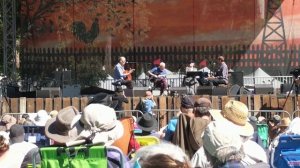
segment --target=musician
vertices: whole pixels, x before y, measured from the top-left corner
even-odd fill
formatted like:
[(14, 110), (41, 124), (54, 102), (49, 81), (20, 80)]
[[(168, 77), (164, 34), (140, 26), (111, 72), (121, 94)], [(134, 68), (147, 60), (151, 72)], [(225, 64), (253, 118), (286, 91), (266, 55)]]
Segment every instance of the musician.
[(210, 84), (207, 78), (208, 77), (211, 75), (211, 71), (207, 66), (207, 61), (208, 60), (204, 59), (202, 60), (201, 60), (199, 64), (199, 69), (200, 67), (199, 71), (204, 73), (203, 76), (198, 76), (197, 79), (198, 83), (202, 86), (205, 86)]
[(150, 81), (153, 82), (155, 87), (160, 87), (160, 95), (164, 94), (163, 93), (167, 88), (167, 78), (166, 80), (167, 70), (165, 68), (165, 63), (163, 62), (161, 62), (158, 67), (155, 67), (147, 72), (150, 77)]
[(228, 82), (228, 67), (223, 56), (219, 56), (218, 59), (218, 68), (214, 76), (210, 77), (207, 78), (211, 86), (218, 86), (220, 84), (226, 84), (227, 86)]
[(114, 80), (115, 82), (111, 84), (116, 85), (125, 85), (128, 89), (132, 89), (133, 88), (132, 81), (133, 80), (125, 80), (126, 77), (130, 75), (131, 75), (132, 72), (134, 72), (134, 69), (129, 69), (129, 71), (127, 72), (125, 72), (124, 66), (126, 63), (126, 58), (124, 56), (120, 56), (118, 60), (118, 64), (115, 65), (114, 70)]
[(186, 72), (191, 71), (197, 71), (197, 68), (195, 67), (195, 63), (192, 59), (189, 63), (189, 64), (186, 68), (186, 70), (185, 68)]
[[(191, 86), (196, 84), (195, 77), (191, 76), (184, 75), (186, 76), (183, 77), (183, 81), (182, 85), (185, 86)], [(186, 73), (189, 72), (193, 71), (197, 71), (197, 68), (195, 66), (195, 62), (192, 60), (191, 60), (188, 65), (185, 69)]]

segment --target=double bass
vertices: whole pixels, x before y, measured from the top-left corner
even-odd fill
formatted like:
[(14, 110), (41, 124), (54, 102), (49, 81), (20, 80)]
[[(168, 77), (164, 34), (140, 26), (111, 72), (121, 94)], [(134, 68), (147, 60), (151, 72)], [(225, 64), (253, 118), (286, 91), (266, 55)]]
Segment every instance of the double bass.
[(128, 72), (130, 72), (130, 70), (124, 70), (123, 73), (124, 74), (129, 73), (126, 77), (123, 79), (128, 81), (131, 80), (132, 80), (132, 77), (131, 73)]

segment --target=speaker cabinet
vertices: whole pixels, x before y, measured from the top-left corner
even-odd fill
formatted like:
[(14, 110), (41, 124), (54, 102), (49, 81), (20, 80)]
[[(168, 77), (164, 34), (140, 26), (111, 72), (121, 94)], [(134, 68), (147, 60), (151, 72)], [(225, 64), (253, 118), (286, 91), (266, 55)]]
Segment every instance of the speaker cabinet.
[(145, 96), (145, 92), (150, 88), (147, 87), (133, 87), (133, 89), (124, 89), (124, 92), (126, 96), (131, 97), (143, 97)]
[(274, 93), (274, 89), (272, 85), (273, 84), (256, 84), (255, 87), (255, 94), (272, 94)]
[(63, 88), (62, 93), (63, 97), (79, 97), (80, 95), (81, 86), (79, 85), (64, 85)]
[(49, 92), (49, 97), (52, 98), (57, 97), (61, 97), (61, 91), (60, 87), (42, 87), (41, 90), (48, 90)]
[(185, 87), (170, 87), (170, 91), (169, 89), (170, 93), (170, 95), (173, 96), (179, 95), (177, 96), (182, 95), (188, 94), (187, 93), (187, 88)]
[(48, 90), (37, 90), (36, 93), (36, 98), (50, 98), (50, 91)]
[(237, 72), (231, 72), (229, 78), (229, 84), (233, 85), (237, 85), (242, 86), (244, 85), (243, 78), (243, 72), (239, 71)]
[(227, 95), (227, 87), (217, 86), (213, 88), (212, 95)]
[(232, 86), (231, 87), (229, 90), (228, 94), (231, 96), (236, 96), (240, 94), (240, 88), (242, 87), (237, 84), (236, 84)]
[(214, 86), (198, 86), (197, 89), (196, 93), (198, 94), (196, 95), (212, 95), (213, 87)]
[(214, 86), (198, 86), (197, 89), (197, 95), (227, 95), (227, 87), (217, 86), (218, 87)]

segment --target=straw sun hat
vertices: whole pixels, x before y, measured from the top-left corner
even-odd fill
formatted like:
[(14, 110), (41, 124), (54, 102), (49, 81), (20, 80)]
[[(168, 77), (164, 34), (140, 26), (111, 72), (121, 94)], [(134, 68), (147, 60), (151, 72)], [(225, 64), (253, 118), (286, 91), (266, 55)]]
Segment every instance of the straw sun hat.
[(222, 111), (218, 110), (210, 110), (210, 112), (214, 120), (222, 120), (229, 121), (235, 125), (238, 129), (241, 136), (250, 136), (254, 133), (254, 129), (252, 125), (248, 122), (248, 110), (247, 106), (243, 103), (235, 100), (230, 100), (230, 101), (226, 103), (224, 108)]

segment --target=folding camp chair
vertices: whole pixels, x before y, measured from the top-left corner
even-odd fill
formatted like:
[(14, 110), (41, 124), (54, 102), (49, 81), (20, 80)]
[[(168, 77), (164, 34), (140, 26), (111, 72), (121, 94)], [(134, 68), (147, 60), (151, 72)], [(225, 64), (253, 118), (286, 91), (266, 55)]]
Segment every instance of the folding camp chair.
[[(74, 168), (78, 167), (79, 168), (83, 167), (87, 168), (112, 167), (121, 167), (121, 168), (125, 167), (126, 158), (124, 156), (122, 152), (119, 148), (112, 146), (99, 146), (97, 145), (93, 146), (85, 145), (87, 146), (65, 147), (46, 147), (40, 148), (39, 152), (41, 156), (41, 164), (39, 165), (36, 164), (35, 159), (33, 159), (32, 164), (33, 168), (39, 167), (46, 168), (56, 168), (58, 167), (63, 168), (67, 168), (71, 167)], [(115, 166), (109, 166), (112, 162)]]
[(300, 168), (300, 135), (282, 135), (279, 137), (279, 141), (277, 146), (275, 149), (274, 154), (271, 158), (270, 165), (271, 163), (272, 167), (282, 168), (291, 167), (296, 168)]
[(135, 136), (136, 139), (140, 145), (141, 146), (146, 146), (150, 145), (159, 144), (160, 142), (159, 138), (158, 138), (154, 136)]
[(269, 140), (268, 129), (268, 125), (266, 124), (257, 124), (257, 131), (258, 135), (262, 141), (263, 145), (263, 146), (265, 149), (268, 148), (269, 144)]

